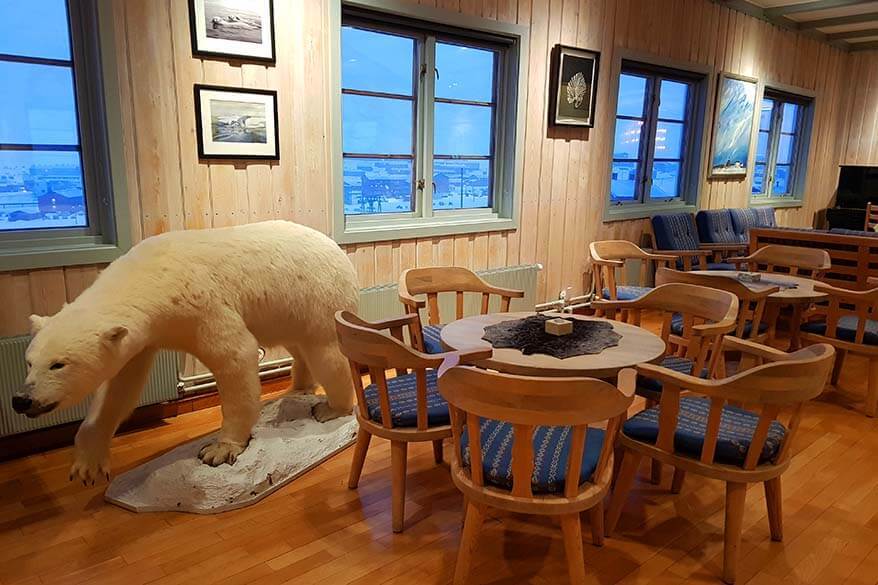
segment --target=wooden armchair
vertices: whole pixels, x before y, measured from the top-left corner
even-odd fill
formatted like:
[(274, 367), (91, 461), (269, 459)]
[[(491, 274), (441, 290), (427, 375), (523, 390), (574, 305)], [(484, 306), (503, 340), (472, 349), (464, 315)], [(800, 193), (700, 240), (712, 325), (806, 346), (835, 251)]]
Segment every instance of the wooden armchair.
[[(760, 271), (769, 273), (778, 272), (804, 276), (818, 280), (831, 268), (831, 260), (828, 252), (824, 249), (771, 244), (760, 248), (753, 253), (747, 256), (731, 258), (728, 261), (734, 264), (738, 270)], [(802, 270), (806, 274), (801, 274)], [(781, 268), (786, 270), (777, 270)]]
[[(644, 310), (659, 314), (662, 324), (660, 336), (667, 346), (665, 355), (660, 362), (663, 367), (687, 374), (705, 377), (713, 376), (717, 367), (723, 337), (735, 329), (739, 303), (737, 298), (729, 292), (687, 284), (662, 284), (638, 299), (630, 301), (594, 301), (593, 307), (604, 312), (608, 318), (614, 319), (618, 316), (627, 316), (627, 321), (639, 326)], [(635, 392), (646, 399), (646, 408), (653, 408), (661, 398), (662, 386), (661, 380), (639, 376)], [(656, 484), (661, 483), (662, 475), (661, 461), (654, 460), (652, 470), (652, 481)], [(675, 472), (671, 490), (676, 493), (681, 489), (683, 477)]]
[(771, 332), (771, 324), (764, 319), (767, 300), (770, 295), (780, 291), (779, 287), (761, 285), (757, 288), (752, 288), (732, 278), (677, 271), (661, 267), (656, 273), (656, 283), (684, 283), (726, 291), (736, 296), (739, 301), (739, 309), (736, 326), (733, 335), (740, 338), (762, 341), (767, 339)]
[[(454, 292), (456, 296), (456, 319), (464, 318), (464, 292), (481, 293), (481, 314), (488, 314), (491, 295), (498, 295), (500, 299), (500, 312), (507, 312), (512, 298), (524, 298), (524, 291), (493, 286), (468, 269), (461, 267), (429, 267), (404, 270), (401, 274), (398, 287), (399, 298), (405, 307), (406, 313), (417, 316), (417, 326), (412, 329), (411, 336), (413, 346), (428, 353), (442, 353), (444, 349), (440, 339), (442, 321), (439, 311), (438, 293)], [(424, 327), (421, 322), (420, 309), (427, 309), (428, 326)], [(426, 295), (426, 299), (418, 299), (415, 295)]]
[[(392, 492), (392, 525), (394, 533), (403, 531), (407, 446), (409, 442), (432, 441), (436, 463), (442, 462), (442, 440), (451, 435), (448, 407), (437, 391), (437, 368), (446, 358), (453, 357), (460, 362), (491, 357), (492, 350), (481, 349), (470, 353), (453, 352), (431, 355), (412, 349), (403, 342), (403, 331), (406, 326), (411, 330), (418, 325), (417, 317), (412, 315), (369, 323), (348, 311), (336, 313), (336, 328), (341, 350), (350, 362), (352, 377), (358, 403), (356, 412), (359, 428), (348, 484), (351, 489), (357, 488), (372, 435), (391, 440)], [(364, 366), (368, 368), (371, 383), (364, 388), (361, 372)], [(385, 372), (395, 368), (396, 377), (388, 379)]]
[[(585, 570), (579, 512), (590, 510), (593, 543), (599, 547), (603, 541), (603, 501), (611, 481), (615, 439), (624, 415), (633, 398), (636, 373), (629, 368), (618, 375), (618, 388), (604, 381), (586, 378), (525, 377), (454, 365), (454, 357), (441, 367), (438, 387), (450, 406), (454, 448), (451, 465), (453, 482), (466, 498), (466, 514), (453, 581), (455, 585), (464, 585), (488, 506), (517, 513), (560, 516), (571, 584), (585, 585)], [(599, 422), (607, 422), (607, 431), (588, 426)]]
[[(828, 294), (826, 302), (815, 306), (805, 315), (805, 320), (801, 327), (801, 338), (804, 343), (829, 343), (837, 349), (838, 353), (832, 376), (832, 383), (837, 385), (844, 359), (848, 353), (865, 357), (868, 361), (868, 370), (864, 413), (871, 417), (878, 415), (878, 287), (862, 291), (848, 290), (821, 283), (816, 286), (814, 290)], [(868, 283), (878, 286), (878, 280), (870, 278)]]
[[(600, 298), (615, 300), (630, 300), (638, 298), (653, 288), (648, 286), (649, 268), (650, 262), (654, 262), (656, 266), (666, 266), (675, 261), (677, 256), (662, 254), (656, 254), (645, 251), (635, 244), (626, 240), (593, 241), (589, 247), (591, 259), (594, 269), (595, 294)], [(639, 263), (639, 281), (637, 285), (628, 285), (625, 265), (627, 260), (632, 260)], [(617, 271), (621, 267), (620, 276), (621, 283), (617, 283)]]
[[(619, 435), (619, 443), (624, 451), (623, 461), (607, 513), (606, 526), (609, 535), (616, 527), (642, 457), (657, 459), (680, 470), (726, 482), (725, 538), (723, 581), (734, 584), (741, 538), (747, 483), (764, 482), (772, 540), (779, 541), (783, 539), (781, 486), (780, 477), (790, 464), (792, 453), (791, 445), (798, 428), (804, 403), (821, 393), (829, 376), (835, 353), (832, 345), (820, 344), (789, 354), (751, 342), (727, 337), (723, 341), (724, 349), (748, 355), (741, 367), (753, 366), (725, 379), (706, 380), (648, 364), (637, 366), (639, 373), (661, 380), (664, 386), (659, 407), (642, 411), (628, 420)], [(756, 411), (746, 410), (726, 403), (756, 404)], [(790, 415), (785, 425), (779, 421), (782, 410)]]

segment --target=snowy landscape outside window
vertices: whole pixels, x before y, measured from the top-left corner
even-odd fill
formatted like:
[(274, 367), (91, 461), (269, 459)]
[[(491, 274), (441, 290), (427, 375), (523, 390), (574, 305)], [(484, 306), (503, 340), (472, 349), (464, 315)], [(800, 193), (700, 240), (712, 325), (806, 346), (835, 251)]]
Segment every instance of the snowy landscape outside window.
[(752, 188), (753, 202), (776, 200), (794, 199), (801, 194), (809, 143), (809, 136), (812, 114), (812, 99), (776, 91), (767, 87), (761, 103)]
[(88, 207), (84, 185), (82, 156), (67, 5), (65, 0), (30, 0), (26, 2), (8, 2), (4, 11), (5, 31), (0, 37), (0, 78), (4, 79), (5, 90), (0, 98), (0, 232), (53, 228), (79, 228), (89, 226)]

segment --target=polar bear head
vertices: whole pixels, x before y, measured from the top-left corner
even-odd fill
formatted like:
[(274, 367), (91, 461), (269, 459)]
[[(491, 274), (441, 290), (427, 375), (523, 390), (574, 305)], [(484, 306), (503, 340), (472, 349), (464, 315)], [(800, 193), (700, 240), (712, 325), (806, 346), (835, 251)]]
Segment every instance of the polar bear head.
[(76, 404), (114, 375), (124, 361), (123, 355), (129, 332), (123, 325), (107, 325), (99, 318), (87, 318), (68, 306), (54, 317), (30, 316), (32, 340), (25, 354), (28, 370), (24, 385), (20, 391), (13, 396), (12, 405), (15, 411), (33, 418), (54, 410)]

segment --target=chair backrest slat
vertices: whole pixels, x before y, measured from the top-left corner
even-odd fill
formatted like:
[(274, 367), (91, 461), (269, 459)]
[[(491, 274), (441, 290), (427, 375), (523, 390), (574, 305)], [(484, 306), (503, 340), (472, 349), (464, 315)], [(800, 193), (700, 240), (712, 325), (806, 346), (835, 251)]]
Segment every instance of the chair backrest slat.
[(719, 397), (714, 397), (710, 399), (711, 403), (707, 421), (705, 435), (700, 460), (703, 463), (712, 463), (714, 459), (721, 421), (721, 417), (725, 401)]
[(754, 469), (759, 462), (770, 428), (771, 424), (776, 420), (780, 410), (779, 406), (775, 404), (770, 404), (763, 407), (746, 456), (744, 466), (745, 469)]
[(512, 495), (522, 497), (533, 497), (532, 480), (534, 468), (534, 453), (533, 444), (534, 426), (523, 424), (513, 424), (512, 469), (513, 480)]
[(565, 485), (565, 491), (564, 495), (569, 498), (575, 497), (578, 492), (579, 487), (579, 483), (578, 479), (581, 475), (583, 454), (585, 451), (587, 439), (587, 425), (577, 425), (572, 427), (571, 432), (571, 445), (567, 462), (567, 481)]
[(617, 287), (629, 285), (628, 276), (625, 263), (629, 261), (637, 262), (639, 266), (638, 271), (639, 279), (636, 285), (642, 287), (648, 286), (649, 267), (651, 262), (658, 266), (665, 266), (670, 263), (667, 258), (647, 252), (632, 242), (625, 240), (593, 241), (589, 247), (593, 270), (596, 293), (601, 297), (603, 288), (607, 288), (609, 300), (617, 300)]
[(393, 428), (390, 400), (386, 377), (384, 369), (369, 367), (369, 373), (371, 382), (376, 385), (378, 392), (380, 411), (381, 409), (382, 425), (386, 428)]
[(428, 426), (427, 393), (427, 375), (426, 370), (420, 369), (415, 371), (416, 377), (417, 405), (417, 428), (420, 430), (426, 430)]
[(676, 432), (678, 423), (680, 408), (680, 388), (674, 385), (665, 383), (663, 387), (660, 400), (659, 419), (659, 432), (656, 441), (656, 445), (658, 448), (668, 452), (673, 452), (674, 448), (674, 439)]
[(362, 381), (362, 371), (360, 365), (354, 362), (349, 360), (352, 378), (353, 383), (357, 400), (357, 406), (361, 417), (368, 418), (368, 412), (366, 403), (364, 387)]
[(466, 412), (466, 424), (470, 457), (470, 461), (471, 477), (474, 484), (480, 486), (484, 486), (483, 469), (481, 446), (481, 424), (480, 417), (472, 413)]

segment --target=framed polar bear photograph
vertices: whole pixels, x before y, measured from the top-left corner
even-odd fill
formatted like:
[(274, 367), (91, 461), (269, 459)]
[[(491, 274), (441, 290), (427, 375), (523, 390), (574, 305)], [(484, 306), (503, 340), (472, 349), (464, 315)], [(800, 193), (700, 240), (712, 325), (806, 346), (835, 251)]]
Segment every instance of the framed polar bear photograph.
[(190, 27), (193, 56), (214, 57), (222, 57), (274, 63), (276, 59), (275, 53), (273, 0), (189, 0), (190, 14)]
[(198, 151), (199, 159), (279, 159), (277, 92), (270, 90), (261, 90), (196, 84), (194, 89)]

